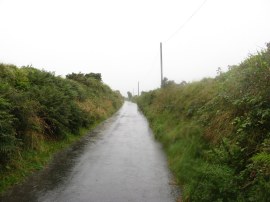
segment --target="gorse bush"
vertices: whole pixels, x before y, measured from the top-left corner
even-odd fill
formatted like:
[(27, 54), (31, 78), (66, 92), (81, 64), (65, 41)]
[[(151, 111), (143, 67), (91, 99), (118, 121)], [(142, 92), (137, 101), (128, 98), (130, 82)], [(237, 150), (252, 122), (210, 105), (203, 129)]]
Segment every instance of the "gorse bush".
[(169, 164), (183, 190), (183, 200), (190, 201), (268, 201), (270, 197), (270, 93), (270, 44), (267, 49), (250, 56), (239, 65), (231, 66), (228, 72), (224, 73), (220, 72), (216, 78), (204, 79), (198, 82), (166, 85), (161, 89), (142, 94), (137, 100), (140, 107), (149, 120), (157, 138), (163, 143), (169, 158)]
[(122, 100), (121, 96), (119, 92), (113, 92), (109, 87), (102, 83), (100, 74), (73, 74), (65, 79), (48, 72), (29, 67), (18, 68), (12, 65), (0, 64), (0, 170), (5, 168), (9, 161), (19, 155), (23, 149), (29, 149), (40, 150), (40, 141), (54, 141), (64, 139), (68, 133), (77, 134), (80, 128), (87, 127), (103, 119), (120, 107)]

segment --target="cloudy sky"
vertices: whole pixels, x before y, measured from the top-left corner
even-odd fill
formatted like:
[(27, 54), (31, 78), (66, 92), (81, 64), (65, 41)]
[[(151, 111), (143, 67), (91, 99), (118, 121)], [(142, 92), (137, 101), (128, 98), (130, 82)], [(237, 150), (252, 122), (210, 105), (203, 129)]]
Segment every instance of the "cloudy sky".
[(132, 0), (12, 0), (0, 0), (0, 62), (14, 64), (19, 66), (28, 65), (54, 72), (58, 75), (65, 75), (72, 72), (94, 72), (102, 74), (104, 82), (116, 90), (120, 90), (125, 97), (127, 91), (136, 92), (138, 80), (142, 90), (146, 91), (159, 87), (160, 83), (159, 49), (159, 43), (163, 41), (164, 76), (177, 82), (198, 80), (202, 78), (215, 76), (217, 68), (220, 67), (225, 71), (228, 65), (238, 64), (249, 55), (265, 47), (265, 43), (270, 41), (270, 0), (264, 0)]

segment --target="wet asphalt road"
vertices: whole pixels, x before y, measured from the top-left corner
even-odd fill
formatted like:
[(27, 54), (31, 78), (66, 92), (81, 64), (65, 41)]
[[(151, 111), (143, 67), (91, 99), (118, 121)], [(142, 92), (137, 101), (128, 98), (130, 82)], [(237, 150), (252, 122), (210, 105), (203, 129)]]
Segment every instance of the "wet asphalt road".
[(145, 118), (137, 109), (137, 105), (126, 101), (122, 108), (111, 118), (106, 121), (79, 142), (72, 147), (57, 154), (52, 163), (44, 170), (35, 174), (25, 183), (16, 187), (6, 196), (0, 198), (0, 201), (25, 201), (29, 202), (33, 201), (50, 202), (54, 201), (65, 202), (170, 202), (175, 201), (179, 192), (177, 187), (173, 185), (170, 173), (168, 169), (166, 159), (164, 155), (160, 144), (156, 142)]

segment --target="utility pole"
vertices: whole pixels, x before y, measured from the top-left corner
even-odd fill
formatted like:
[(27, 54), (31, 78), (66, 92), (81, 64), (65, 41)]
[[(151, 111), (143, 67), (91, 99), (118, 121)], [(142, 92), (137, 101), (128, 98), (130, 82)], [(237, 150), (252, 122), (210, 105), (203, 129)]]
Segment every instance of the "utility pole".
[(163, 65), (162, 52), (162, 42), (160, 42), (160, 55), (161, 69), (161, 89), (163, 86)]
[(138, 96), (140, 95), (140, 89), (139, 88), (140, 88), (139, 84), (139, 80), (138, 82)]

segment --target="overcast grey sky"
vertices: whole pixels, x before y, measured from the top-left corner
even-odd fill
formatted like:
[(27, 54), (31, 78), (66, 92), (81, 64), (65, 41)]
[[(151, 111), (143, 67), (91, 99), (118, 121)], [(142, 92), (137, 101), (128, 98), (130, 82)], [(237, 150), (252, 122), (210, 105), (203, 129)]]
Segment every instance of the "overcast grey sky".
[[(102, 73), (103, 81), (126, 96), (127, 91), (136, 91), (138, 81), (140, 81), (141, 89), (145, 91), (157, 88), (160, 84), (159, 43), (167, 40), (178, 28), (182, 26), (197, 8), (205, 1), (202, 0), (70, 0), (0, 0), (0, 62), (14, 64), (19, 66), (28, 65), (54, 72), (58, 75), (65, 75), (72, 72), (91, 72)], [(204, 77), (215, 76), (218, 66), (225, 70), (227, 66), (237, 64), (244, 60), (248, 55), (264, 48), (266, 42), (270, 42), (270, 0), (208, 0), (196, 15), (172, 38), (163, 45), (164, 59), (164, 76), (177, 82), (198, 80)]]

